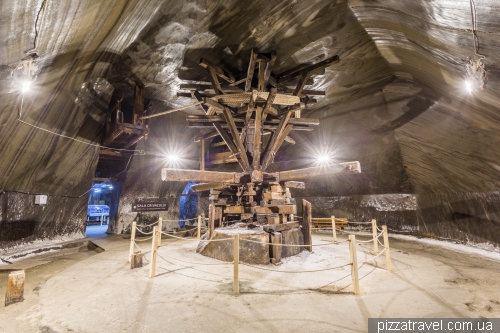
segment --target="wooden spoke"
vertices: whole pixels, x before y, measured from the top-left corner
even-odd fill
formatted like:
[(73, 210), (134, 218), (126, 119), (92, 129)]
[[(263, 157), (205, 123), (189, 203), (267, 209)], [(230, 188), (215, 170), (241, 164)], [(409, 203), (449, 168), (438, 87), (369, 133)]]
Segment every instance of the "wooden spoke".
[(208, 68), (212, 68), (213, 72), (218, 76), (230, 83), (235, 83), (235, 79), (234, 75), (233, 75), (227, 71), (216, 65), (203, 58), (201, 58), (200, 63), (201, 66), (208, 69)]
[(234, 119), (228, 108), (223, 108), (223, 112), (231, 134), (233, 139), (234, 145), (236, 146), (239, 156), (238, 160), (242, 162), (243, 171), (247, 171), (250, 167), (247, 155), (246, 156), (246, 151), (244, 148), (234, 121)]
[(251, 83), (255, 69), (255, 66), (257, 54), (255, 53), (253, 49), (251, 51), (250, 61), (247, 72), (247, 75), (245, 87), (245, 91), (248, 92), (251, 90)]

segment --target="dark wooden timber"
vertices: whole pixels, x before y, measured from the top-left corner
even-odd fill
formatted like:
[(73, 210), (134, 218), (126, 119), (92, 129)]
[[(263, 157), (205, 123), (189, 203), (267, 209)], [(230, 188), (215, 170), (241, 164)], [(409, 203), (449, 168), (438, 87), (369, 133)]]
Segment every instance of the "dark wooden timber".
[(213, 87), (213, 89), (216, 95), (224, 94), (224, 93), (221, 86), (215, 71), (211, 66), (207, 67), (207, 72), (209, 76), (209, 79)]
[(305, 249), (312, 252), (312, 208), (311, 203), (305, 200), (302, 200), (302, 220), (299, 222), (302, 228), (302, 232), (304, 237), (304, 241)]
[(232, 74), (218, 66), (203, 58), (202, 57), (199, 64), (203, 67), (206, 68), (212, 68), (215, 74), (230, 83), (234, 83), (235, 82), (235, 78)]
[(223, 113), (226, 119), (227, 124), (228, 124), (230, 132), (232, 136), (233, 142), (236, 147), (238, 151), (239, 159), (237, 155), (238, 161), (240, 161), (241, 159), (243, 170), (247, 171), (250, 167), (247, 155), (241, 140), (236, 126), (232, 115), (228, 108), (224, 108)]
[(302, 67), (278, 75), (277, 79), (278, 83), (282, 84), (283, 83), (289, 81), (298, 76), (302, 74), (303, 71), (312, 72), (316, 70), (323, 69), (339, 62), (338, 54), (332, 57), (324, 60), (316, 64), (310, 65), (306, 67), (300, 66)]
[(251, 49), (251, 53), (250, 60), (247, 72), (247, 76), (245, 86), (245, 91), (247, 92), (251, 90), (251, 83), (255, 69), (255, 66), (257, 54), (255, 53), (253, 49)]

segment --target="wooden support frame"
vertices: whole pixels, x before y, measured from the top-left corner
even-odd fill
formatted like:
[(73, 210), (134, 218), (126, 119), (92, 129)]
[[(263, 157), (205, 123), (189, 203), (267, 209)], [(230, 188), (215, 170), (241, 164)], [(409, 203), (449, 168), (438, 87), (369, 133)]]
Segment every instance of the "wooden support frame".
[(257, 90), (260, 92), (264, 91), (265, 87), (265, 73), (266, 63), (264, 62), (259, 62), (258, 65), (259, 65), (258, 78), (258, 86)]
[(218, 122), (214, 122), (213, 125), (214, 126), (221, 137), (231, 151), (236, 157), (243, 171), (244, 170), (248, 167), (248, 159), (246, 164), (243, 162), (242, 157), (238, 149), (233, 142), (231, 138), (224, 128), (222, 128), (221, 124)]
[(269, 113), (275, 98), (277, 94), (277, 89), (275, 88), (271, 88), (269, 95), (263, 110), (262, 121), (265, 121), (267, 117), (268, 112)]
[(266, 85), (268, 84), (272, 69), (273, 69), (275, 62), (277, 58), (277, 54), (276, 51), (271, 51), (270, 58), (266, 65), (264, 76), (264, 84)]

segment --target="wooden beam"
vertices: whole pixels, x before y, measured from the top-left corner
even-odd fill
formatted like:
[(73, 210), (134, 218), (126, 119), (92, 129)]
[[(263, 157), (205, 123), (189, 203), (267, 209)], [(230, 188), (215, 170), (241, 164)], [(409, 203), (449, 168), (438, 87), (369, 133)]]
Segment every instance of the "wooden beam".
[(267, 63), (264, 75), (264, 85), (267, 85), (270, 77), (271, 72), (277, 58), (277, 56), (276, 51), (271, 51), (270, 59)]
[(177, 181), (184, 182), (191, 181), (209, 183), (217, 182), (218, 183), (237, 183), (240, 181), (236, 181), (236, 173), (228, 172), (203, 171), (195, 170), (187, 170), (167, 168), (163, 168), (161, 171), (161, 177), (162, 181)]
[(262, 62), (259, 62), (258, 82), (258, 86), (257, 90), (260, 92), (264, 91), (265, 87), (265, 79), (264, 74), (265, 76), (265, 71), (266, 63)]
[[(196, 90), (191, 90), (190, 92), (191, 96), (199, 102), (204, 102), (204, 100), (200, 93)], [(208, 106), (204, 104), (200, 104), (201, 107), (206, 114), (208, 114), (209, 108)]]
[(263, 110), (262, 116), (262, 120), (265, 121), (272, 105), (273, 104), (277, 94), (277, 88), (271, 88), (265, 106)]
[[(222, 128), (221, 124), (217, 122), (212, 123), (221, 137), (226, 143), (231, 152), (235, 155), (238, 160), (238, 161), (243, 171), (244, 169), (245, 171), (248, 166), (248, 159), (246, 163), (246, 165), (243, 161), (241, 156), (237, 148), (229, 135), (224, 128)], [(246, 158), (246, 153), (245, 156)]]
[(247, 171), (250, 167), (247, 155), (241, 140), (236, 126), (232, 115), (228, 108), (224, 108), (223, 113), (225, 117), (235, 145), (238, 151), (240, 157), (237, 159), (242, 161), (243, 170)]
[(302, 67), (292, 71), (278, 75), (277, 80), (278, 78), (278, 83), (281, 84), (290, 80), (291, 80), (297, 76), (302, 74), (303, 71), (312, 72), (316, 70), (323, 69), (339, 62), (339, 58), (338, 55), (336, 55), (332, 57), (324, 60), (316, 64), (311, 65), (306, 67)]
[(311, 74), (311, 72), (307, 70), (304, 70), (301, 74), (299, 81), (293, 93), (294, 96), (299, 96), (301, 95), (305, 85)]
[[(188, 127), (191, 128), (211, 128), (213, 123), (214, 125), (216, 122), (212, 123), (208, 122), (189, 122)], [(292, 130), (297, 131), (312, 131), (313, 127), (310, 125), (293, 125)], [(274, 131), (278, 128), (278, 124), (271, 124), (267, 122), (263, 124), (263, 130)], [(225, 129), (229, 128), (228, 124), (224, 123), (218, 123), (221, 128), (225, 128)], [(242, 128), (244, 124), (240, 123), (236, 123), (237, 128)]]
[(305, 249), (311, 252), (312, 252), (312, 207), (311, 203), (303, 199), (302, 202), (302, 220), (299, 222), (302, 228), (302, 232), (304, 237), (304, 241)]
[(215, 183), (205, 183), (197, 184), (192, 186), (192, 191), (195, 192), (199, 192), (208, 191), (211, 189), (221, 189), (225, 188), (229, 186), (228, 184), (221, 183), (217, 183), (213, 182)]
[(207, 72), (209, 76), (209, 79), (213, 87), (215, 94), (218, 95), (224, 94), (224, 93), (221, 86), (216, 74), (215, 70), (211, 67), (210, 66), (207, 68)]
[(200, 136), (195, 137), (194, 142), (199, 142), (201, 140), (207, 140), (211, 138), (215, 137), (219, 135), (217, 131), (212, 131), (208, 133), (203, 135), (198, 135)]
[(307, 168), (294, 170), (284, 171), (279, 172), (279, 181), (297, 181), (306, 179), (311, 177), (320, 176), (325, 176), (339, 174), (354, 174), (361, 173), (361, 168), (359, 162), (355, 161), (356, 162), (350, 162), (335, 164), (331, 164), (326, 166), (314, 167)]
[(201, 58), (199, 63), (202, 67), (207, 68), (212, 68), (214, 74), (220, 77), (230, 83), (234, 83), (235, 79), (234, 75), (218, 66), (203, 58)]
[[(223, 122), (226, 120), (219, 115), (187, 115), (186, 120), (190, 123), (202, 123), (219, 122)], [(315, 118), (302, 118), (296, 119), (291, 117), (288, 121), (289, 124), (296, 125), (311, 125), (315, 126), (319, 125), (319, 119)], [(271, 119), (264, 122), (264, 124), (268, 125), (279, 124), (281, 120), (277, 119)], [(247, 119), (233, 118), (234, 122), (239, 124), (244, 123)], [(293, 112), (295, 110), (289, 110), (289, 112)]]
[(140, 123), (139, 119), (144, 115), (144, 89), (145, 91), (144, 85), (136, 83), (135, 90), (134, 98), (133, 117), (133, 124), (138, 124)]
[(267, 167), (274, 156), (275, 152), (275, 148), (277, 144), (278, 140), (287, 125), (291, 115), (292, 110), (288, 110), (282, 117), (275, 132), (270, 139), (266, 148), (262, 162), (262, 170), (266, 170)]
[(249, 66), (248, 66), (246, 82), (245, 87), (245, 91), (248, 92), (251, 90), (251, 83), (255, 69), (255, 64), (257, 55), (252, 48), (251, 51)]
[(252, 156), (253, 156), (252, 166), (254, 170), (258, 170), (260, 166), (260, 158), (262, 141), (262, 134), (261, 136), (262, 128), (262, 121), (263, 111), (262, 107), (257, 107), (256, 109), (255, 122), (254, 139)]

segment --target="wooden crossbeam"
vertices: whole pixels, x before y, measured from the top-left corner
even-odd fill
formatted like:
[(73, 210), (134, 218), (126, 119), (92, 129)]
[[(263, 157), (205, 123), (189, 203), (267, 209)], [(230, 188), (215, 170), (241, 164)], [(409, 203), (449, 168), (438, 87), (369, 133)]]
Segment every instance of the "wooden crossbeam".
[(264, 75), (264, 85), (267, 85), (271, 74), (272, 69), (274, 66), (277, 56), (276, 51), (271, 51), (270, 58), (270, 59), (267, 63)]
[(258, 65), (259, 65), (258, 80), (258, 86), (257, 90), (260, 92), (264, 91), (265, 87), (265, 73), (266, 63), (264, 62), (259, 62)]
[(267, 116), (272, 105), (273, 104), (277, 94), (277, 88), (271, 88), (269, 95), (264, 108), (263, 110), (262, 119), (264, 121), (266, 120)]
[(279, 84), (286, 82), (291, 80), (297, 76), (302, 74), (303, 71), (313, 72), (313, 71), (326, 68), (339, 62), (339, 58), (338, 55), (336, 55), (332, 57), (324, 60), (316, 64), (311, 65), (304, 68), (304, 67), (299, 68), (295, 70), (278, 75), (277, 80)]
[(257, 107), (256, 109), (255, 122), (254, 138), (253, 149), (253, 157), (252, 166), (254, 170), (258, 170), (260, 166), (260, 159), (261, 147), (262, 141), (261, 143), (262, 138), (261, 134), (263, 111), (262, 107)]
[(213, 87), (213, 89), (217, 95), (219, 95), (224, 94), (216, 73), (214, 69), (212, 67), (208, 66), (207, 68), (207, 72), (209, 76), (209, 79)]
[(201, 58), (199, 63), (202, 67), (207, 68), (212, 68), (215, 74), (216, 75), (220, 77), (230, 83), (235, 83), (235, 79), (234, 75), (218, 66), (203, 58)]
[(307, 81), (311, 75), (311, 71), (305, 70), (303, 70), (300, 76), (299, 83), (298, 81), (297, 86), (295, 89), (293, 93), (294, 96), (299, 96), (301, 95), (305, 85)]
[(219, 136), (218, 131), (213, 131), (206, 134), (195, 137), (194, 142), (199, 142), (201, 140), (207, 140), (214, 137)]
[(227, 132), (224, 128), (222, 128), (221, 124), (217, 122), (214, 122), (213, 125), (216, 129), (219, 134), (230, 150), (236, 157), (243, 171), (244, 170), (248, 167), (248, 160), (245, 165), (242, 159), (237, 147), (236, 147), (231, 138)]
[[(266, 170), (266, 169), (274, 155), (276, 151), (275, 148), (277, 146), (278, 140), (282, 134), (286, 127), (290, 118), (292, 112), (290, 109), (281, 119), (275, 132), (270, 139), (266, 148), (262, 162), (262, 170)], [(290, 128), (288, 132), (292, 129)]]
[[(212, 126), (213, 125), (209, 122), (190, 122), (188, 125), (189, 128), (211, 128)], [(293, 125), (292, 130), (297, 131), (312, 131), (313, 129), (314, 128), (310, 125)], [(276, 124), (268, 124), (264, 123), (262, 129), (266, 131), (267, 130), (275, 131), (278, 127), (278, 125)], [(225, 123), (218, 123), (222, 129), (223, 128), (227, 129), (230, 127)], [(236, 123), (236, 127), (238, 128), (242, 128), (244, 124), (240, 123)], [(294, 119), (296, 118), (291, 118)]]
[[(200, 123), (221, 122), (225, 122), (224, 118), (219, 115), (187, 115), (186, 120), (190, 123)], [(287, 122), (293, 125), (312, 125), (316, 126), (319, 125), (319, 119), (315, 118), (300, 118), (298, 119), (294, 118), (290, 118)], [(264, 124), (267, 125), (280, 124), (280, 119), (276, 119), (265, 120)], [(233, 118), (234, 122), (238, 124), (244, 123), (247, 119)], [(291, 109), (287, 112), (294, 112), (296, 109)]]
[(245, 91), (248, 92), (251, 90), (251, 83), (255, 69), (255, 66), (257, 55), (252, 48), (251, 51), (250, 60), (247, 72), (247, 76), (245, 86)]
[(330, 164), (326, 166), (316, 167), (301, 169), (294, 170), (284, 171), (279, 172), (279, 177), (280, 181), (294, 181), (303, 180), (311, 177), (318, 176), (326, 176), (336, 174), (352, 174), (361, 173), (361, 169), (360, 165), (358, 161), (348, 162), (336, 164)]
[[(192, 98), (196, 99), (199, 102), (205, 101), (204, 100), (203, 98), (197, 90), (193, 90), (191, 91), (190, 91)], [(206, 114), (209, 114), (209, 106), (208, 106), (204, 104), (200, 104), (201, 107)]]
[(232, 136), (234, 145), (236, 146), (239, 157), (237, 156), (238, 161), (241, 162), (242, 167), (244, 171), (247, 171), (250, 167), (247, 155), (239, 135), (233, 116), (228, 108), (224, 108), (223, 113), (226, 121), (229, 127), (230, 132)]

